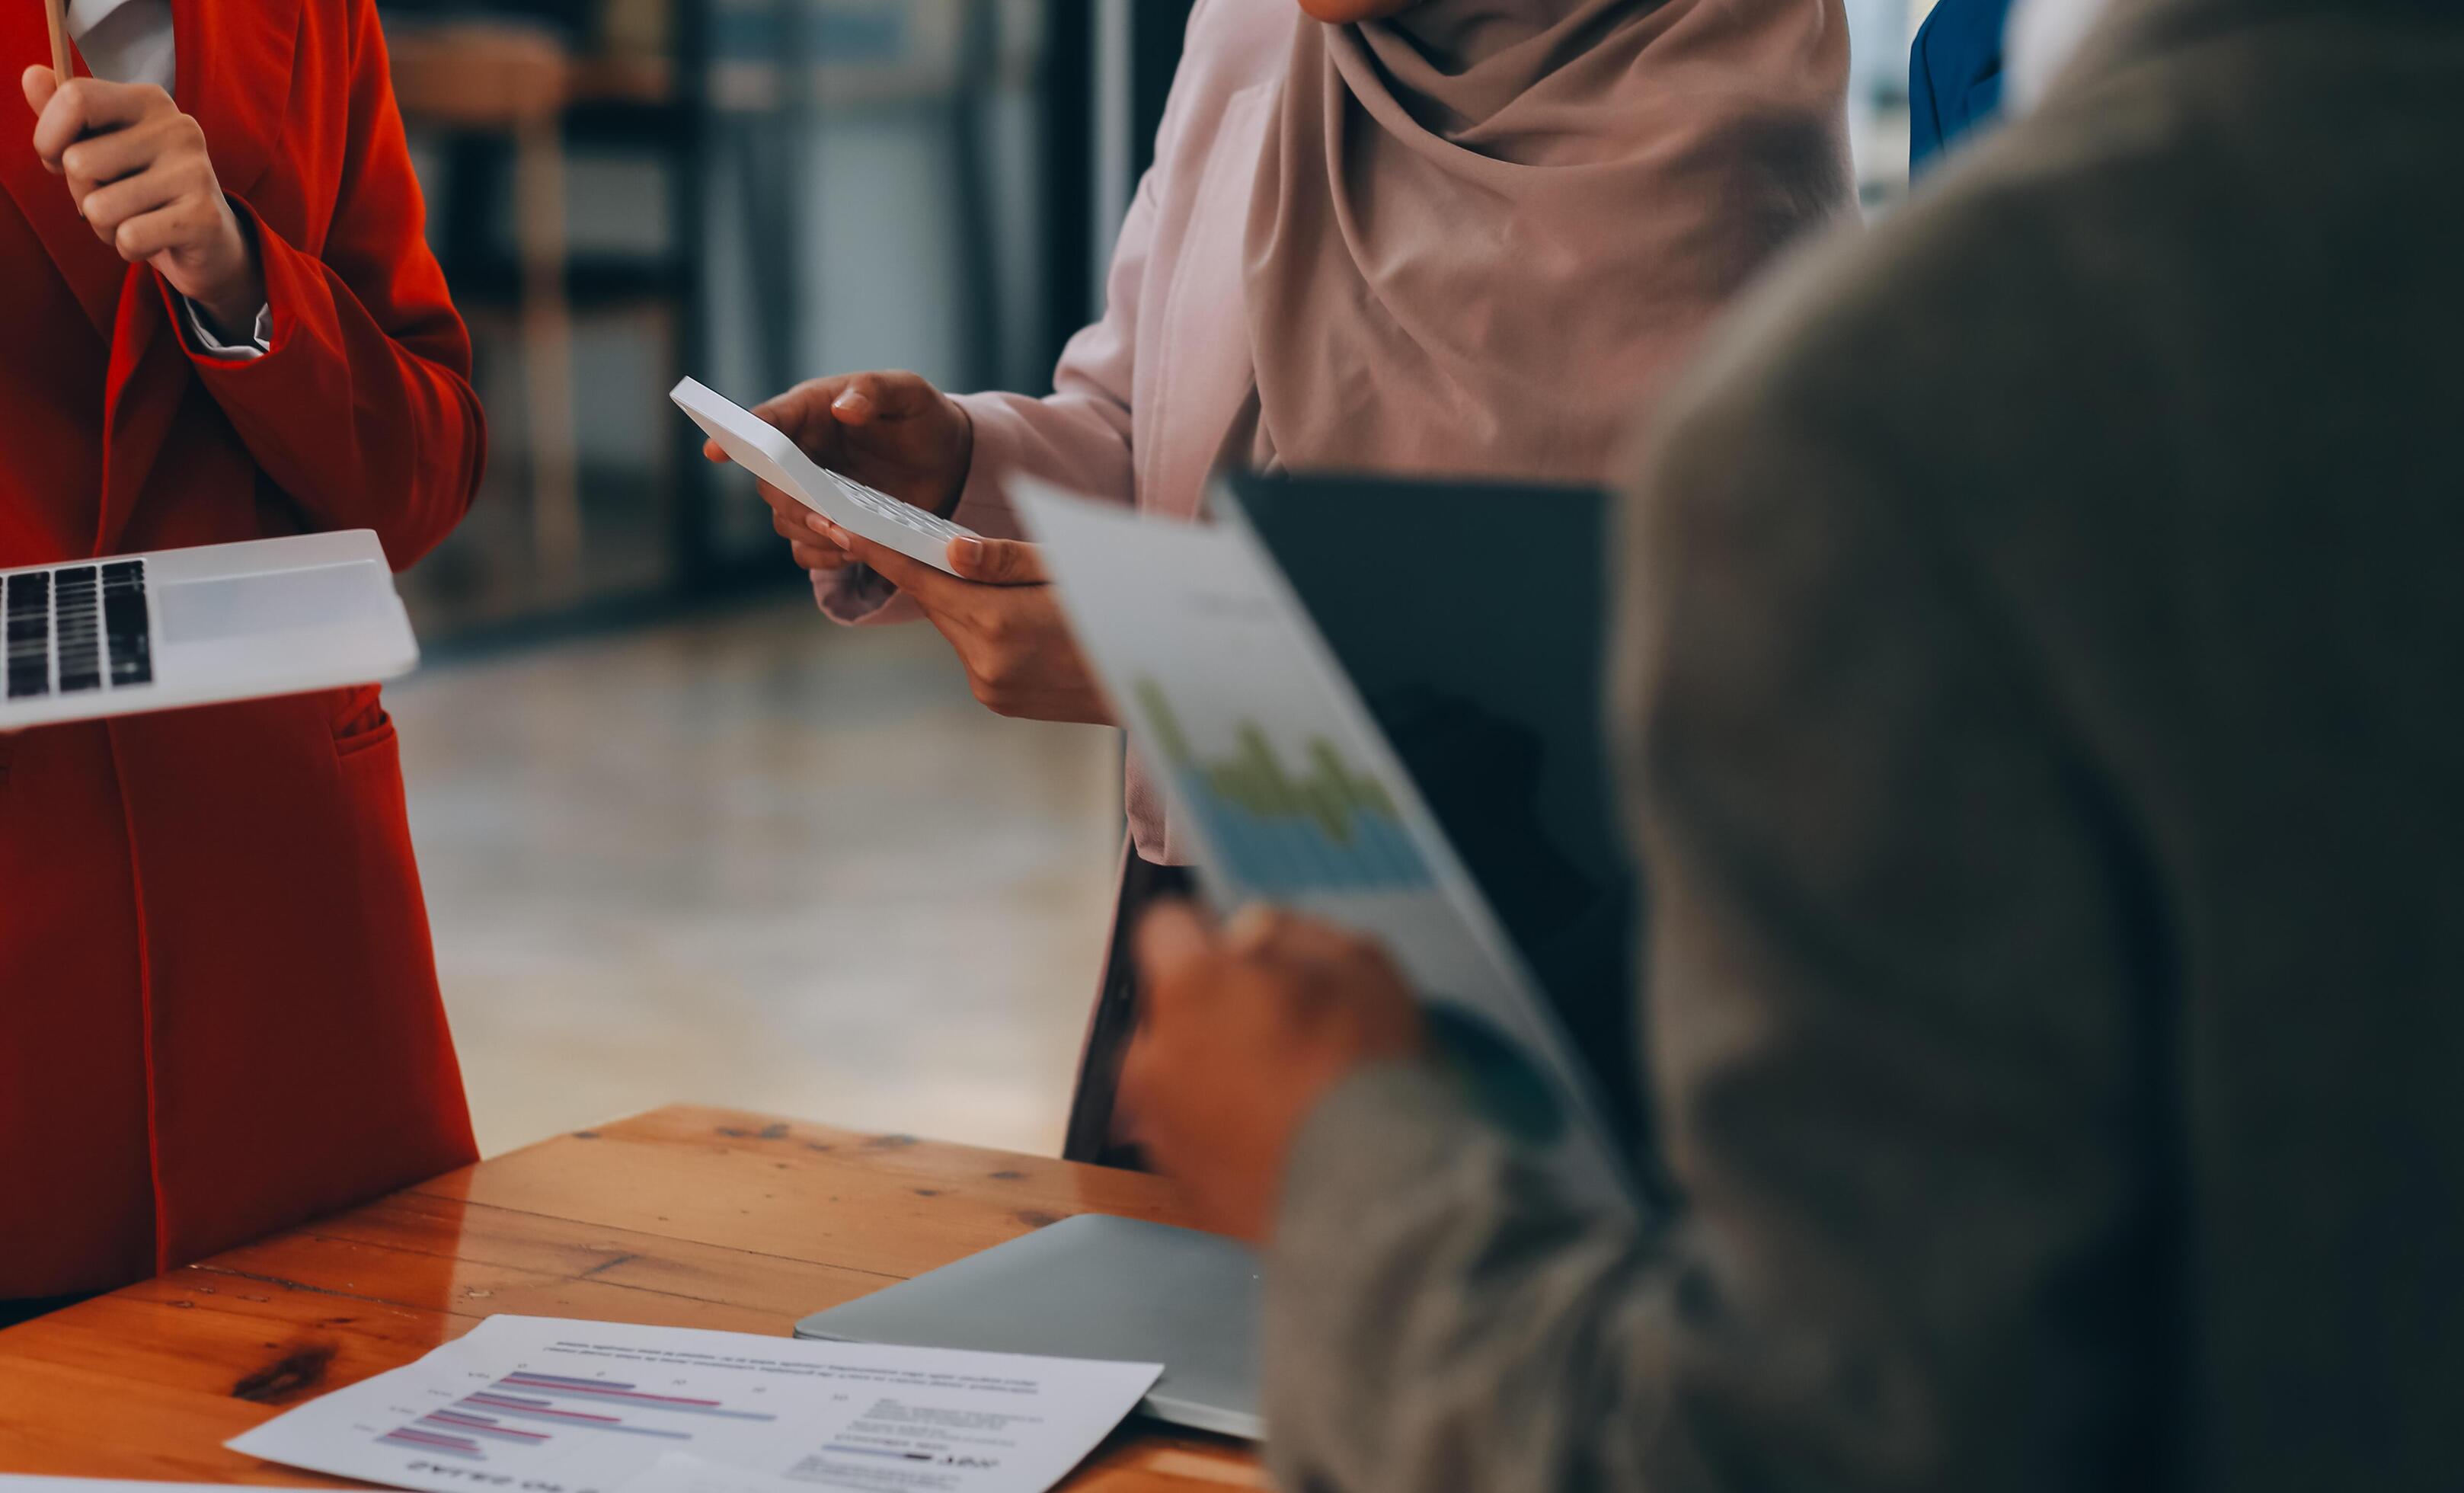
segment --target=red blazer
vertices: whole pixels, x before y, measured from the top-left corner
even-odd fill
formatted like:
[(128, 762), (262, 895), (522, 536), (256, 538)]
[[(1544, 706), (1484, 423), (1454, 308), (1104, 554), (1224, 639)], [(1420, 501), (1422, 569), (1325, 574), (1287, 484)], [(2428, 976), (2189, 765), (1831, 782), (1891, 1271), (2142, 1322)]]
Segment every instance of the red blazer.
[[(0, 1299), (84, 1290), (139, 1277), (469, 1161), (474, 1149), (434, 976), (392, 730), (373, 688), (0, 736)], [(255, 223), (272, 311), (272, 353), (253, 362), (213, 362), (187, 347), (167, 289), (148, 268), (126, 266), (76, 217), (64, 184), (40, 168), (15, 77), (49, 54), (38, 6), (0, 3), (0, 567), (336, 528), (373, 527), (399, 569), (437, 543), (464, 515), (484, 463), (483, 419), (469, 382), (470, 343), (430, 252), (371, 0), (173, 0), (180, 105), (201, 121), (223, 188)]]

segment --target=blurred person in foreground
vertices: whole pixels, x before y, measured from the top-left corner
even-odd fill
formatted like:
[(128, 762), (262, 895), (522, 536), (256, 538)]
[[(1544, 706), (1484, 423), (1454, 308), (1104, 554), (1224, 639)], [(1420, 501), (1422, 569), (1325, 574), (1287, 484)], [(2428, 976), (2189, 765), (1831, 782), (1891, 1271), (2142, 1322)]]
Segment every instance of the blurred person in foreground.
[(2464, 1478), (2464, 208), (2451, 188), (2464, 145), (2464, 11), (2425, 0), (2117, 0), (2034, 114), (1976, 147), (1900, 217), (1794, 270), (1749, 308), (1669, 407), (1629, 508), (1617, 713), (1650, 895), (1644, 1038), (1678, 1203), (1648, 1221), (1602, 1225), (1570, 1208), (1421, 1062), (1416, 1010), (1379, 955), (1331, 930), (1258, 914), (1221, 933), (1168, 909), (1142, 931), (1152, 1004), (1124, 1089), (1141, 1137), (1221, 1225), (1267, 1242), (1266, 1412), (1281, 1485), (1319, 1493), (1462, 1489), (2445, 1491)]
[[(1006, 503), (1005, 484), (1022, 474), (1153, 514), (1190, 519), (1219, 465), (1598, 481), (1638, 406), (1664, 384), (1734, 296), (1786, 246), (1854, 210), (1843, 134), (1847, 40), (1839, 0), (1199, 0), (1155, 150), (1117, 243), (1103, 318), (1071, 340), (1045, 399), (996, 392), (951, 398), (912, 374), (864, 373), (812, 381), (756, 408), (822, 463), (999, 539), (951, 547), (957, 578), (836, 530), (775, 489), (763, 493), (829, 616), (849, 624), (926, 619), (946, 636), (986, 706), (1016, 717), (1111, 724), (1112, 716)], [(1118, 938), (1088, 1045), (1067, 1152), (1088, 1160), (1107, 1153), (1113, 1084), (1132, 1003)], [(1155, 780), (1133, 759), (1128, 780), (1123, 910), (1177, 881), (1182, 860)], [(1542, 579), (1501, 576), (1498, 604), (1515, 604), (1517, 583)]]
[[(437, 544), (466, 513), (484, 463), (466, 333), (422, 237), (422, 205), (389, 85), (385, 43), (371, 0), (82, 0), (66, 13), (81, 76), (58, 77), (36, 0), (0, 2), (0, 51), (24, 89), (0, 144), (0, 568), (353, 527), (375, 529), (398, 569)], [(57, 1296), (107, 1288), (466, 1163), (475, 1151), (435, 978), (392, 728), (374, 686), (0, 735), (0, 1324)]]

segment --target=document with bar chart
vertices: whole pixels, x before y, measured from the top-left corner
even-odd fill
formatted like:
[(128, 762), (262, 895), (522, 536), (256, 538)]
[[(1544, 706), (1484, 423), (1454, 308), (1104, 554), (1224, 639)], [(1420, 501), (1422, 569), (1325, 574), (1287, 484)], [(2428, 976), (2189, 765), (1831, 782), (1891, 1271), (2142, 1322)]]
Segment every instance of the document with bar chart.
[(416, 1489), (519, 1488), (524, 1493), (613, 1493), (670, 1456), (812, 1486), (869, 1493), (1038, 1493), (1055, 1483), (1124, 1418), (1160, 1375), (1159, 1366), (774, 1339), (711, 1331), (499, 1315), (416, 1363), (329, 1394), (229, 1442), (234, 1451), (317, 1471)]
[(1038, 542), (1083, 650), (1127, 718), (1135, 750), (1169, 788), (1172, 845), (1192, 854), (1211, 899), (1226, 911), (1252, 901), (1298, 909), (1377, 937), (1423, 996), (1447, 1054), (1465, 1064), (1497, 1116), (1524, 1137), (1581, 1153), (1582, 1164), (1622, 1188), (1595, 1093), (1504, 930), (1280, 571), (1236, 512), (1210, 526), (1149, 519), (1020, 480), (1011, 492)]

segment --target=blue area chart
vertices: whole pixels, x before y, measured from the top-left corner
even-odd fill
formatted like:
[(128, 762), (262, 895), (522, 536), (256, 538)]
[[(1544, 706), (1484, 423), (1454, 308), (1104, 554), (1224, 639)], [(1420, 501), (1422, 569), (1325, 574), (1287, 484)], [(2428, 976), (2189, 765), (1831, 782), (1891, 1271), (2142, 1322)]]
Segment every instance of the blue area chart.
[(1141, 678), (1133, 686), (1138, 709), (1184, 803), (1202, 820), (1207, 838), (1229, 872), (1254, 892), (1273, 894), (1327, 889), (1366, 892), (1420, 890), (1434, 885), (1435, 876), (1407, 833), (1391, 797), (1375, 779), (1349, 764), (1331, 741), (1319, 736), (1307, 743), (1301, 767), (1289, 766), (1258, 724), (1243, 721), (1233, 728), (1232, 751), (1210, 758), (1194, 747), (1173, 704), (1155, 681)]

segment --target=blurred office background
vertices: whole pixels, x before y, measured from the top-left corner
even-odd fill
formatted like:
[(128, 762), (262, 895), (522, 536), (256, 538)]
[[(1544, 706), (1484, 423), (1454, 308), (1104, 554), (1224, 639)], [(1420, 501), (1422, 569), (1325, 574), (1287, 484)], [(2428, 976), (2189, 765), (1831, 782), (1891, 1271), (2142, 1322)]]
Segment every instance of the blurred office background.
[[(1095, 311), (1100, 272), (1177, 62), (1188, 0), (382, 0), (435, 244), (473, 331), (494, 444), (488, 486), (462, 532), (406, 580), (431, 667), (394, 692), (442, 975), (487, 1151), (672, 1099), (715, 1102), (1014, 1147), (1055, 1150), (1106, 925), (1119, 831), (1116, 740), (1105, 731), (1003, 722), (977, 709), (938, 639), (921, 627), (849, 631), (825, 625), (740, 473), (707, 469), (664, 391), (686, 372), (748, 404), (805, 376), (865, 367), (912, 367), (953, 388), (1045, 389), (1060, 344)], [(1857, 63), (1852, 121), (1868, 209), (1884, 212), (1904, 189), (1906, 43), (1929, 0), (1848, 0)]]

